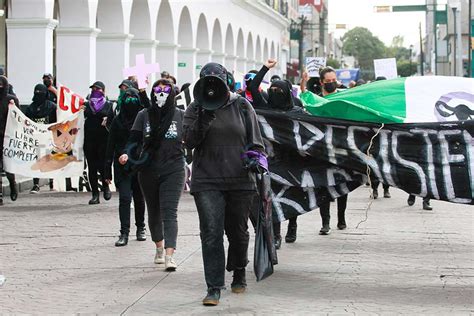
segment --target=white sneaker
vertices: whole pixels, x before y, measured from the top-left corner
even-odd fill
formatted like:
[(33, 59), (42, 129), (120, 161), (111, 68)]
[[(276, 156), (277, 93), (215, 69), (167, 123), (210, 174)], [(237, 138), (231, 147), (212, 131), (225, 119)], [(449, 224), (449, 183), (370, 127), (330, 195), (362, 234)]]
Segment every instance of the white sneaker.
[(154, 263), (157, 264), (161, 264), (165, 263), (164, 250), (163, 248), (156, 248), (156, 254), (154, 259)]
[(177, 267), (177, 265), (172, 256), (166, 255), (165, 258), (165, 270), (168, 271), (175, 271)]

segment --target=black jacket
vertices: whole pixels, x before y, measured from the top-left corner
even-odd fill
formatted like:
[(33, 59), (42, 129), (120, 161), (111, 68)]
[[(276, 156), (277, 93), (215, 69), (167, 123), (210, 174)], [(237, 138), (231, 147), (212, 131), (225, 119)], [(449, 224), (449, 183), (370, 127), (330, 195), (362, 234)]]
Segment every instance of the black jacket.
[[(11, 100), (13, 100), (16, 106), (19, 107), (19, 102), (16, 96), (9, 94), (9, 86), (7, 78), (3, 76), (0, 76), (0, 80), (4, 87), (8, 87), (0, 92), (0, 144), (1, 144), (0, 148), (2, 153), (3, 153), (3, 144), (6, 125), (8, 114), (8, 107)], [(0, 159), (2, 161), (3, 154)]]
[(92, 110), (89, 102), (85, 102), (84, 118), (85, 116), (84, 129), (84, 146), (99, 145), (106, 146), (108, 138), (108, 132), (106, 127), (102, 126), (103, 121), (112, 106), (112, 102), (107, 100), (105, 105), (99, 112), (95, 113)]

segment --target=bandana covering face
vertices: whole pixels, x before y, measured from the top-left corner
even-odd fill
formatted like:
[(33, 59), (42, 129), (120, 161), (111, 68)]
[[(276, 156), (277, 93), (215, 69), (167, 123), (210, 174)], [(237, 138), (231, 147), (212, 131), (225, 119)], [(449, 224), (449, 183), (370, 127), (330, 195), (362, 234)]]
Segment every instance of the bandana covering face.
[(164, 106), (169, 95), (171, 91), (171, 87), (170, 86), (160, 87), (162, 86), (158, 86), (153, 89), (156, 99), (156, 103), (159, 108), (163, 107)]
[(89, 99), (91, 107), (94, 113), (100, 112), (103, 108), (105, 104), (106, 100), (104, 95), (102, 92), (95, 90), (91, 92), (90, 99)]

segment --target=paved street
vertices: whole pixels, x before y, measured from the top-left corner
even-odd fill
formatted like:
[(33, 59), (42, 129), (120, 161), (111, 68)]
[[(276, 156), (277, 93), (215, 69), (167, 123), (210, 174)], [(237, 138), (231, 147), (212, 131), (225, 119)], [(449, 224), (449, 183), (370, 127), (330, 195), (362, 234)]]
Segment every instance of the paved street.
[[(118, 231), (118, 196), (97, 206), (87, 206), (88, 194), (49, 193), (45, 189), (38, 195), (22, 194), (14, 204), (6, 198), (6, 204), (0, 208), (0, 273), (7, 279), (0, 289), (0, 313), (56, 314), (79, 313), (136, 315), (141, 314), (218, 315), (331, 314), (474, 314), (474, 207), (433, 201), (434, 211), (422, 211), (420, 198), (412, 208), (407, 206), (405, 192), (392, 189), (392, 199), (376, 199), (368, 212), (367, 220), (356, 227), (365, 218), (369, 192), (368, 188), (362, 187), (350, 195), (347, 213), (348, 229), (344, 231), (333, 230), (330, 236), (319, 236), (320, 220), (318, 211), (300, 217), (298, 221), (298, 238), (295, 244), (284, 244), (279, 252), (279, 263), (273, 276), (259, 283), (255, 282), (251, 262), (248, 269), (248, 291), (244, 294), (230, 293), (231, 274), (227, 274), (227, 290), (223, 292), (220, 305), (216, 307), (205, 307), (200, 304), (205, 292), (197, 215), (192, 197), (184, 194), (179, 209), (179, 233), (176, 257), (179, 266), (177, 272), (169, 273), (153, 263), (154, 249), (151, 241), (138, 242), (133, 237), (126, 248), (113, 247)], [(336, 227), (335, 206), (333, 206), (332, 228)], [(281, 228), (285, 234), (287, 223)]]

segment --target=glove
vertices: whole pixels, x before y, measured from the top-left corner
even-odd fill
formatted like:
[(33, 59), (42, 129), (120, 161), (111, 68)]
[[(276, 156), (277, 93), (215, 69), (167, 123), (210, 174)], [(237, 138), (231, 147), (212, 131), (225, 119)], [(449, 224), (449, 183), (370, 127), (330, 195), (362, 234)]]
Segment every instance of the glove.
[(248, 150), (240, 157), (243, 159), (246, 170), (247, 169), (257, 173), (268, 171), (268, 164), (267, 157), (262, 153), (258, 151), (252, 150)]
[(202, 110), (202, 118), (203, 122), (209, 123), (213, 121), (216, 117), (215, 113), (214, 111), (206, 110)]

